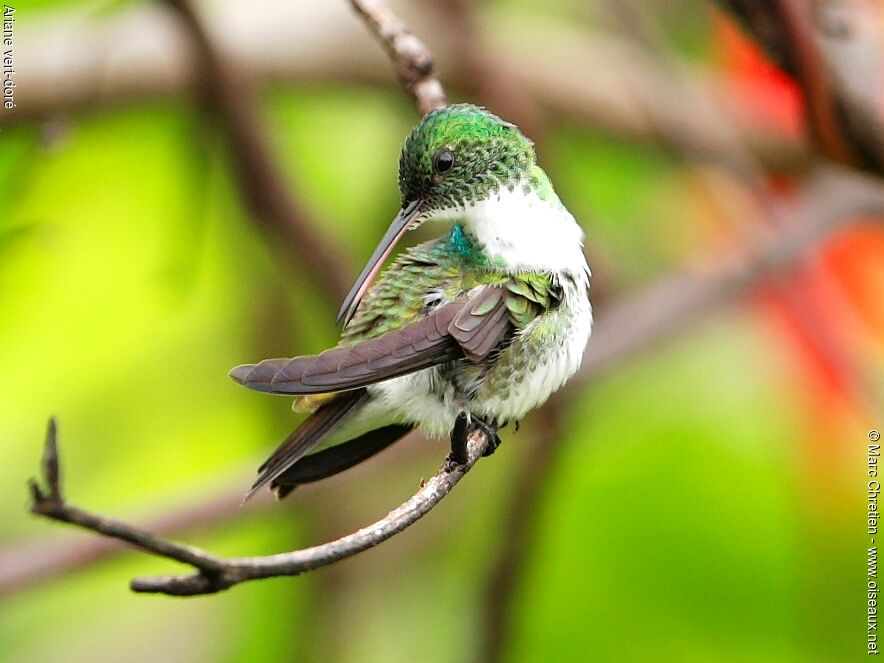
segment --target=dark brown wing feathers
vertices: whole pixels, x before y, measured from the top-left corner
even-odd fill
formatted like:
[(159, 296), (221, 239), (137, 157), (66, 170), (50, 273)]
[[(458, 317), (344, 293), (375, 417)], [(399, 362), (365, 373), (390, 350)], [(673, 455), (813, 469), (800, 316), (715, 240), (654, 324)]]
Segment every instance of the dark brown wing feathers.
[(424, 318), (401, 328), (351, 346), (334, 348), (313, 356), (266, 360), (258, 364), (239, 366), (229, 373), (233, 379), (250, 388), (271, 393), (300, 395), (342, 391), (362, 387), (464, 357), (475, 362), (483, 360), (511, 329), (504, 292), (498, 287), (487, 286), (441, 306)]
[(488, 287), (481, 290), (458, 314), (449, 326), (448, 332), (456, 341), (470, 361), (478, 362), (485, 358), (499, 342), (510, 326), (503, 292), (500, 288)]
[[(292, 359), (289, 358), (266, 359), (257, 364), (251, 365), (239, 366), (233, 369), (230, 374), (233, 379), (255, 390), (268, 392), (272, 392), (272, 388), (271, 384), (274, 376)], [(239, 379), (238, 372), (247, 368), (249, 382), (248, 384), (243, 380)]]

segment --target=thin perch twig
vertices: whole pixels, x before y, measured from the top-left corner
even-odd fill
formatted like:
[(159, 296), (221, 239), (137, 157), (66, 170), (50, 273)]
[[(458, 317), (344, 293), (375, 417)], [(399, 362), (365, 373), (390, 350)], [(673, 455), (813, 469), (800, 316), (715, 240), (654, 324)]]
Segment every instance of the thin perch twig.
[(160, 593), (176, 596), (190, 596), (216, 593), (246, 581), (275, 577), (298, 575), (347, 558), (373, 547), (408, 528), (435, 507), (479, 460), (490, 440), (483, 427), (466, 423), (466, 415), (461, 415), (451, 437), (451, 453), (434, 476), (424, 482), (412, 497), (378, 521), (355, 532), (321, 545), (274, 555), (225, 559), (199, 548), (161, 538), (120, 520), (92, 513), (68, 503), (62, 494), (56, 423), (50, 419), (45, 443), (42, 467), (42, 485), (36, 480), (31, 480), (32, 512), (37, 515), (78, 526), (106, 536), (123, 540), (149, 553), (190, 565), (196, 569), (194, 574), (138, 578), (132, 580), (131, 587), (135, 592)]

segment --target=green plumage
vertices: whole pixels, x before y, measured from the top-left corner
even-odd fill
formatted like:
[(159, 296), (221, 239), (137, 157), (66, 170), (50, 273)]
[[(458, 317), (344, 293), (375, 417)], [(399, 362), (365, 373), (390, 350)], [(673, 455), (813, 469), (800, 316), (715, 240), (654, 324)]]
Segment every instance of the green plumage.
[[(506, 122), (484, 109), (469, 104), (458, 104), (430, 112), (407, 139), (400, 158), (400, 189), (404, 200), (428, 199), (427, 211), (458, 206), (469, 200), (479, 200), (503, 186), (512, 187), (534, 164), (533, 143), (523, 135), (516, 126)], [(438, 149), (448, 148), (457, 155), (453, 167), (443, 178), (434, 172), (433, 161)]]
[(460, 225), (455, 225), (450, 235), (408, 249), (380, 276), (360, 306), (350, 324), (344, 329), (340, 345), (351, 345), (398, 328), (417, 319), (433, 304), (452, 299), (481, 285), (498, 286), (504, 290), (508, 315), (514, 331), (510, 339), (485, 361), (478, 364), (460, 362), (440, 370), (440, 376), (462, 392), (480, 399), (507, 397), (515, 380), (537, 369), (548, 344), (562, 342), (572, 323), (570, 311), (560, 305), (563, 297), (559, 276), (546, 272), (529, 271), (510, 273), (491, 262)]
[[(511, 322), (516, 330), (522, 329), (539, 315), (559, 303), (561, 291), (552, 274), (539, 272), (508, 273), (491, 263), (460, 225), (455, 225), (450, 235), (408, 249), (381, 275), (360, 305), (354, 317), (344, 330), (340, 345), (351, 345), (359, 341), (375, 337), (415, 320), (435, 304), (452, 299), (478, 286), (485, 285), (498, 286), (506, 290), (506, 304)], [(486, 311), (476, 310), (479, 314), (491, 312), (490, 306)]]

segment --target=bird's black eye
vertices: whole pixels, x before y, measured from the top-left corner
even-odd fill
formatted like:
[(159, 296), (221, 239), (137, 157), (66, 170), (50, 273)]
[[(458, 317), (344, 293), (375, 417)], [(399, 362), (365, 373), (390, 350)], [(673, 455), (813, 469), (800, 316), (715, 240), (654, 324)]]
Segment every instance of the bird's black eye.
[(441, 148), (436, 153), (433, 160), (433, 167), (435, 172), (440, 175), (443, 175), (449, 171), (454, 165), (454, 153), (448, 148)]

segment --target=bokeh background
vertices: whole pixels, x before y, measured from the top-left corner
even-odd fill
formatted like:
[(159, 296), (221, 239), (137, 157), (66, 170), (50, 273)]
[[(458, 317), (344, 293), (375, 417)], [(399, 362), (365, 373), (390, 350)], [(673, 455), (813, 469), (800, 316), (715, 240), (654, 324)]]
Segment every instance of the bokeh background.
[[(226, 555), (265, 554), (318, 543), (369, 523), (405, 499), (447, 453), (447, 443), (415, 436), (356, 469), (274, 503), (267, 496), (237, 508), (258, 462), (298, 422), (285, 401), (247, 392), (225, 377), (230, 366), (258, 358), (319, 351), (336, 339), (337, 284), (352, 279), (398, 207), (397, 161), (400, 144), (419, 114), (397, 83), (384, 52), (346, 2), (205, 0), (194, 9), (220, 60), (227, 99), (206, 81), (206, 55), (178, 4), (127, 0), (30, 0), (15, 5), (16, 110), (0, 114), (0, 662), (156, 661), (839, 661), (865, 656), (865, 456), (868, 430), (884, 426), (884, 232), (879, 215), (846, 213), (779, 270), (754, 269), (704, 298), (679, 299), (789, 238), (803, 237), (811, 214), (854, 195), (836, 186), (811, 205), (820, 170), (876, 187), (880, 125), (820, 121), (807, 89), (862, 98), (864, 118), (882, 119), (882, 11), (869, 1), (815, 10), (811, 27), (848, 48), (856, 81), (831, 85), (839, 50), (820, 45), (826, 73), (791, 58), (788, 41), (773, 59), (731, 11), (741, 2), (403, 1), (392, 6), (433, 51), (449, 100), (482, 102), (529, 133), (560, 195), (586, 229), (599, 331), (592, 371), (552, 407), (532, 415), (428, 517), (381, 547), (303, 577), (249, 583), (220, 595), (188, 600), (130, 594), (129, 577), (182, 569), (29, 515), (26, 480), (36, 473), (47, 418), (58, 416), (67, 495), (79, 505), (130, 519)], [(298, 214), (279, 224), (250, 168), (249, 153), (262, 136)], [(303, 253), (305, 232), (332, 253), (319, 270)]]

